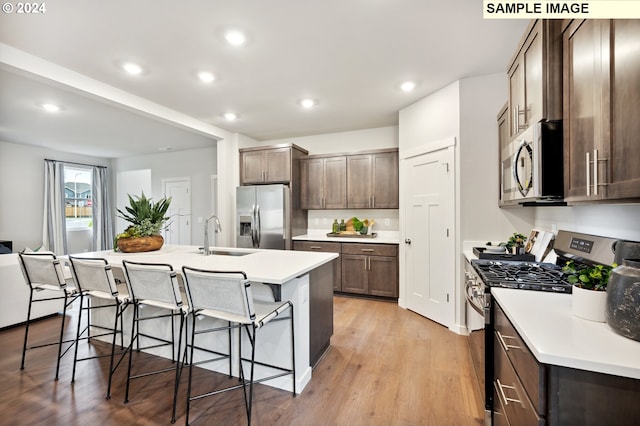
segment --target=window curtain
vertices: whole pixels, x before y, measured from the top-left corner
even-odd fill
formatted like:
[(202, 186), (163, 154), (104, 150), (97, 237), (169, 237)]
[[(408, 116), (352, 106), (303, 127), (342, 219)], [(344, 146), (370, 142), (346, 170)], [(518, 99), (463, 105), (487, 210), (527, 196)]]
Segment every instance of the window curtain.
[(92, 178), (93, 216), (93, 234), (92, 251), (106, 250), (113, 248), (113, 225), (111, 205), (109, 199), (107, 168), (103, 167), (94, 166)]
[(51, 160), (45, 160), (45, 177), (44, 200), (43, 231), (43, 250), (51, 251), (58, 255), (62, 255), (67, 254), (66, 221), (65, 214), (64, 177), (64, 163)]

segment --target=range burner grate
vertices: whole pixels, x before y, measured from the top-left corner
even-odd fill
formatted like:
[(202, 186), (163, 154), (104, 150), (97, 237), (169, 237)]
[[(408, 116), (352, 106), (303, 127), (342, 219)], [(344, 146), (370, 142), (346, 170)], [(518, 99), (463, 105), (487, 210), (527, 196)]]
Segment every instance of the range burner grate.
[(571, 293), (571, 285), (566, 281), (566, 277), (560, 266), (546, 263), (501, 261), (478, 260), (473, 260), (472, 264), (480, 276), (486, 286), (496, 286), (508, 288), (515, 288), (531, 290), (546, 291), (565, 293)]

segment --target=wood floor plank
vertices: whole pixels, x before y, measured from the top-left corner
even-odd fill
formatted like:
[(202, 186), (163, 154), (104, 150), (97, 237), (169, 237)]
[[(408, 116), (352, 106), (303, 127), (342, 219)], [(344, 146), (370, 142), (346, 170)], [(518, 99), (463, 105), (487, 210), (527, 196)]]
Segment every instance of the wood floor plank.
[[(429, 320), (389, 302), (336, 296), (334, 300), (334, 333), (331, 346), (313, 371), (313, 377), (303, 393), (294, 398), (289, 393), (262, 385), (255, 386), (253, 417), (255, 425), (416, 425), (437, 426), (482, 425), (483, 412), (466, 339)], [(115, 373), (111, 400), (105, 400), (109, 358), (79, 362), (74, 385), (70, 383), (73, 354), (68, 354), (62, 361), (59, 382), (54, 382), (56, 347), (28, 351), (25, 371), (19, 369), (24, 328), (20, 326), (0, 331), (0, 408), (2, 425), (151, 425), (170, 424), (173, 389), (173, 373), (167, 373), (133, 381), (129, 404), (123, 402), (126, 377), (126, 363)], [(191, 405), (191, 425), (241, 425), (247, 422), (241, 390), (197, 401)], [(196, 368), (194, 372), (194, 392), (203, 392), (229, 383), (227, 376)], [(60, 318), (54, 317), (37, 322), (33, 329), (33, 340), (44, 341), (57, 335)], [(136, 365), (151, 369), (172, 366), (170, 361), (142, 353), (136, 355)], [(182, 376), (177, 424), (184, 424), (187, 373)], [(110, 345), (82, 342), (78, 348), (84, 354), (107, 353)], [(65, 333), (71, 337), (75, 330), (74, 315), (71, 311)]]

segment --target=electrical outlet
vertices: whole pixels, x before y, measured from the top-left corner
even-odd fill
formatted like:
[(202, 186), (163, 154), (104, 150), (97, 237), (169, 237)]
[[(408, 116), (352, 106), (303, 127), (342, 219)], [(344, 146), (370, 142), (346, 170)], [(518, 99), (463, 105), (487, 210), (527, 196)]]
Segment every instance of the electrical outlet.
[(384, 218), (384, 225), (386, 226), (390, 226), (390, 219), (388, 218)]
[(328, 224), (328, 220), (327, 218), (323, 218), (322, 221), (323, 225), (327, 225)]
[(317, 225), (319, 225), (319, 219), (317, 218), (314, 219), (314, 224)]

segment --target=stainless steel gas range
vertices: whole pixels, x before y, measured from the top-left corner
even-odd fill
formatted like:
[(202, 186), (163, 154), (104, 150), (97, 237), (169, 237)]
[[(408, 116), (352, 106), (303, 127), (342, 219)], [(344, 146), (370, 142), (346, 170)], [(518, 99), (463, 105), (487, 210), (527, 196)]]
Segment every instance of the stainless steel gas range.
[(557, 256), (554, 263), (549, 263), (515, 260), (509, 255), (502, 256), (496, 255), (489, 259), (473, 259), (465, 265), (465, 279), (467, 306), (467, 321), (470, 332), (469, 339), (472, 358), (481, 388), (484, 394), (485, 410), (485, 425), (492, 425), (493, 393), (493, 303), (491, 293), (491, 287), (501, 287), (533, 291), (542, 291), (562, 293), (571, 293), (573, 287), (567, 281), (562, 269), (568, 260), (573, 260), (579, 264), (598, 264), (612, 265), (614, 258), (613, 247), (616, 240), (609, 238), (560, 230), (554, 242), (554, 251)]

